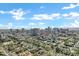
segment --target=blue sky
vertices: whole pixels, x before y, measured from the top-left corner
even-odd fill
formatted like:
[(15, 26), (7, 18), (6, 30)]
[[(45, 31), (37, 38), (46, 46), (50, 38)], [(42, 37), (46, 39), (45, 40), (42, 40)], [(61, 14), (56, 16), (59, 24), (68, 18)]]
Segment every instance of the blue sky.
[(77, 3), (0, 3), (0, 28), (45, 28), (49, 26), (52, 27), (79, 27), (78, 24), (79, 26), (79, 4)]

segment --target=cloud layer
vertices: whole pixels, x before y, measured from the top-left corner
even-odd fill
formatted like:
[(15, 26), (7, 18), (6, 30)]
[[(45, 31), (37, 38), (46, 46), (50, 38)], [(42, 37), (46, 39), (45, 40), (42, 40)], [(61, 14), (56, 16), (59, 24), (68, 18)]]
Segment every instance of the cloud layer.
[(4, 11), (0, 10), (0, 14), (9, 14), (13, 16), (11, 17), (15, 20), (21, 20), (25, 19), (24, 16), (26, 14), (30, 12), (31, 11), (24, 11), (23, 9), (19, 8), (20, 9), (15, 9), (8, 11)]
[(79, 4), (71, 4), (68, 6), (66, 6), (61, 9), (65, 10), (72, 9), (78, 6), (79, 6)]
[(12, 26), (12, 23), (8, 23), (4, 25), (2, 24), (0, 24), (0, 29), (8, 29), (12, 28), (13, 24)]
[(47, 14), (38, 14), (32, 15), (34, 16), (30, 19), (37, 20), (52, 20), (59, 17), (61, 15), (58, 13), (54, 13), (56, 14), (49, 14), (51, 15)]

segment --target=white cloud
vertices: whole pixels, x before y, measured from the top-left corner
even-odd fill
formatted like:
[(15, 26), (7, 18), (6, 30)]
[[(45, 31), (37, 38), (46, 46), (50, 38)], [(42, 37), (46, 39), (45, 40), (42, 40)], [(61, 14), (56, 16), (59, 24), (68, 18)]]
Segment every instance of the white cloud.
[(0, 24), (0, 29), (8, 29), (12, 28), (12, 23), (10, 23), (6, 24), (2, 25), (4, 24)]
[(59, 27), (66, 28), (79, 28), (79, 21), (77, 20), (76, 20), (72, 23), (66, 24)]
[(58, 13), (48, 14), (38, 14), (32, 15), (34, 16), (30, 19), (35, 20), (53, 20), (61, 18), (68, 19), (79, 19), (79, 13), (75, 12), (71, 12), (69, 13), (62, 14)]
[(40, 26), (46, 24), (42, 22), (32, 23), (34, 22), (30, 23), (27, 25), (32, 26)]
[(46, 23), (41, 22), (37, 23), (40, 25), (44, 25)]
[(58, 13), (54, 13), (56, 14), (52, 14), (49, 16), (53, 18), (51, 19), (57, 19), (61, 17), (62, 16)]
[(72, 11), (69, 15), (73, 17), (79, 17), (79, 13), (73, 12)]
[(15, 9), (8, 12), (13, 15), (11, 16), (16, 20), (23, 20), (24, 19), (23, 15), (24, 17), (25, 13), (22, 9), (18, 9), (18, 10)]
[(71, 13), (64, 14), (63, 13), (61, 17), (63, 17), (65, 19), (77, 19), (78, 21), (79, 17), (79, 13), (75, 12), (69, 12)]
[(61, 27), (67, 28), (70, 27), (79, 27), (79, 13), (75, 12), (71, 12), (67, 14), (62, 14), (62, 18), (63, 16), (65, 20), (66, 19), (74, 21), (73, 23), (69, 22), (71, 23), (67, 24), (60, 26)]
[(70, 15), (68, 14), (62, 14), (63, 17), (68, 17)]
[(27, 25), (35, 25), (35, 23), (30, 23)]
[(39, 28), (44, 29), (45, 25), (45, 23), (41, 22), (31, 22), (33, 23), (28, 23), (28, 28)]
[(15, 26), (14, 29), (20, 29), (25, 28), (26, 29), (30, 29), (30, 27), (29, 26), (25, 26), (21, 25), (22, 26)]
[(75, 22), (73, 23), (71, 23), (71, 27), (79, 27), (79, 21), (75, 20)]
[(78, 6), (79, 6), (78, 2), (77, 4), (71, 4), (68, 6), (62, 8), (63, 10), (72, 9)]
[(31, 12), (29, 11), (24, 11), (23, 9), (19, 8), (20, 9), (15, 9), (8, 11), (2, 11), (1, 9), (0, 14), (9, 14), (13, 17), (11, 18), (14, 18), (14, 20), (21, 20), (25, 19), (24, 16), (26, 14)]
[(40, 6), (40, 9), (43, 9), (44, 7), (45, 6)]
[(37, 14), (33, 15), (32, 19), (35, 20), (52, 20), (59, 17), (61, 15), (58, 13), (54, 13), (56, 14), (49, 14), (51, 15), (47, 14)]
[(71, 13), (63, 14), (61, 15), (64, 17), (79, 17), (79, 13), (75, 12), (69, 12)]
[(79, 13), (77, 12), (72, 12), (68, 13), (64, 13), (66, 14), (58, 13), (46, 14), (35, 14), (30, 18), (33, 20), (50, 20), (63, 19), (72, 19), (73, 20), (74, 19), (79, 20)]
[(0, 10), (0, 14), (4, 14), (8, 12)]
[(9, 23), (7, 24), (8, 28), (12, 28), (12, 23)]
[(68, 28), (72, 27), (68, 24), (63, 25), (59, 26), (59, 28)]
[(33, 18), (31, 19), (40, 20), (48, 20), (49, 18), (49, 20), (53, 18), (51, 17), (47, 14), (39, 14), (37, 15), (33, 15)]

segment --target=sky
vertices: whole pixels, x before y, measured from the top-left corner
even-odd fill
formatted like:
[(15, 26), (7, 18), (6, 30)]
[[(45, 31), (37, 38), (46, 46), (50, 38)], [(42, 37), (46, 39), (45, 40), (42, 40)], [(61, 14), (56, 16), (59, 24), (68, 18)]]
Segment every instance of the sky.
[(56, 27), (60, 28), (61, 27), (67, 28), (67, 27), (71, 28), (69, 27), (79, 27), (79, 3), (0, 3), (0, 29), (4, 29), (17, 28), (24, 28), (28, 29), (29, 28), (45, 28), (49, 26), (53, 28)]

